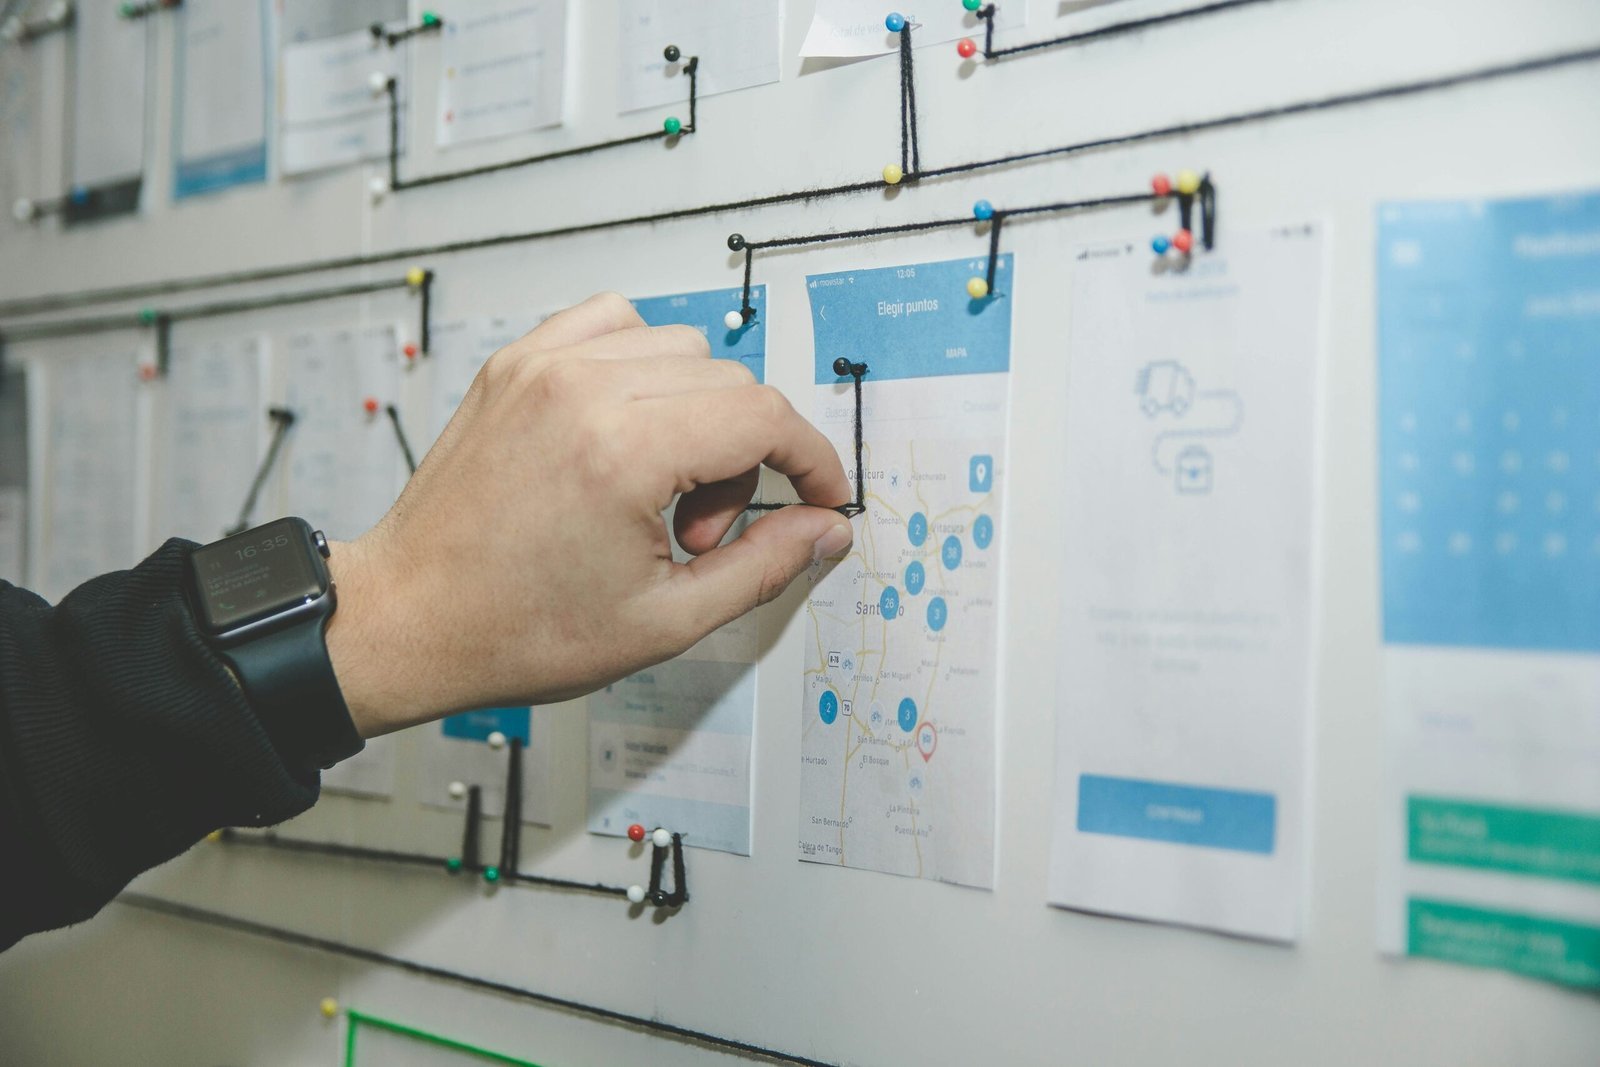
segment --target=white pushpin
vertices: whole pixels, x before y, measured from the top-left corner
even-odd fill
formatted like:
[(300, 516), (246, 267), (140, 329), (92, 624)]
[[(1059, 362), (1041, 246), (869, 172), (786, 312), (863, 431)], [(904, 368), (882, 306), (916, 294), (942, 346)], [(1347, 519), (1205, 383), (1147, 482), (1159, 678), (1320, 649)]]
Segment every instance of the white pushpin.
[(458, 781), (452, 781), (448, 787), (448, 792), (451, 797), (459, 800), (466, 796), (467, 790), (465, 783)]
[(10, 16), (0, 26), (0, 39), (10, 43), (20, 40), (24, 31), (24, 25), (21, 18), (17, 16)]
[(65, 23), (70, 16), (71, 4), (66, 0), (58, 0), (47, 9), (46, 18), (52, 23), (60, 25)]
[(369, 180), (368, 187), (369, 194), (373, 202), (377, 202), (381, 200), (390, 192), (389, 182), (381, 176), (375, 176)]
[(652, 833), (652, 842), (655, 847), (662, 848), (670, 846), (672, 842), (672, 836), (668, 830), (658, 827)]
[(729, 331), (739, 330), (744, 324), (744, 318), (741, 311), (737, 310), (732, 310), (726, 314), (723, 321)]
[(627, 898), (629, 902), (636, 905), (644, 902), (646, 897), (646, 892), (643, 886), (635, 884), (628, 887), (626, 891)]
[(32, 200), (26, 197), (21, 197), (14, 202), (12, 212), (15, 219), (22, 224), (34, 221), (35, 217), (35, 208)]
[(382, 95), (388, 90), (389, 78), (385, 72), (379, 71), (374, 71), (369, 74), (368, 82), (370, 90), (374, 96)]
[(488, 744), (491, 749), (498, 750), (504, 748), (507, 743), (507, 737), (502, 731), (493, 731), (486, 738)]

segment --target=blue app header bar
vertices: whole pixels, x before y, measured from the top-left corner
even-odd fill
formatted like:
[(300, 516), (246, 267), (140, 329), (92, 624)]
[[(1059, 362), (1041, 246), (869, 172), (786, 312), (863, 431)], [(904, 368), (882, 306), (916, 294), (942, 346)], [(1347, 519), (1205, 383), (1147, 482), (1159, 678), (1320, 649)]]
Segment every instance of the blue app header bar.
[(839, 357), (869, 364), (868, 381), (996, 373), (1009, 371), (1011, 289), (1015, 281), (1011, 254), (999, 257), (993, 293), (980, 301), (970, 298), (965, 287), (972, 277), (985, 275), (987, 258), (956, 260), (807, 276), (814, 333), (815, 384), (833, 384), (841, 380), (832, 367)]
[(631, 302), (648, 325), (657, 326), (678, 324), (692, 326), (707, 336), (714, 357), (741, 361), (759, 380), (764, 382), (766, 289), (765, 285), (755, 285), (751, 291), (751, 305), (757, 311), (754, 320), (739, 329), (728, 330), (724, 319), (729, 311), (739, 311), (742, 305), (742, 288), (721, 289), (637, 299)]

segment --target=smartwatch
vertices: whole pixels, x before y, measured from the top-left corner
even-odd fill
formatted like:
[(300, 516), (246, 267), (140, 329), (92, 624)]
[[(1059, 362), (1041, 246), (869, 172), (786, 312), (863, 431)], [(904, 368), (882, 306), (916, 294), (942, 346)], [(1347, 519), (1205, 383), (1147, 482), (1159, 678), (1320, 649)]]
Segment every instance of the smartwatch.
[(322, 770), (362, 750), (364, 743), (351, 719), (326, 649), (325, 628), (336, 607), (336, 593), (326, 562), (330, 550), (325, 536), (301, 518), (280, 519), (196, 549), (190, 557), (192, 605), (197, 623), (211, 646), (231, 665), (251, 705), (281, 756), (298, 771)]

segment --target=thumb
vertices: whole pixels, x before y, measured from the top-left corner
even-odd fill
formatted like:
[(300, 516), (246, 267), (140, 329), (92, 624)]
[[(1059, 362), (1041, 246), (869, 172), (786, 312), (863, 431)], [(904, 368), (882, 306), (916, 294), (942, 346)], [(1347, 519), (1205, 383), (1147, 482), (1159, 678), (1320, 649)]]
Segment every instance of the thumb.
[(766, 514), (732, 542), (707, 552), (678, 569), (671, 584), (682, 610), (681, 617), (700, 622), (708, 631), (778, 597), (812, 562), (842, 553), (854, 540), (850, 522), (833, 510), (803, 505), (794, 505)]

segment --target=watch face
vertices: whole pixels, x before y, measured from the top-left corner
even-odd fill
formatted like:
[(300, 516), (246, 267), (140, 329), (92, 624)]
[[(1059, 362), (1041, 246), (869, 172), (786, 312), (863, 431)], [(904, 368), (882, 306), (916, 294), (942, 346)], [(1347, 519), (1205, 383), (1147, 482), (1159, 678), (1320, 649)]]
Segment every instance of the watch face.
[(192, 557), (197, 605), (203, 626), (216, 636), (240, 626), (267, 618), (324, 595), (328, 589), (328, 577), (311, 539), (311, 529), (303, 520), (291, 518), (278, 520), (201, 548)]

